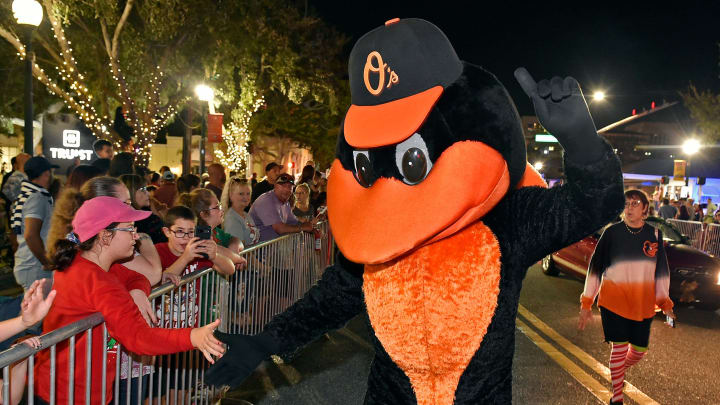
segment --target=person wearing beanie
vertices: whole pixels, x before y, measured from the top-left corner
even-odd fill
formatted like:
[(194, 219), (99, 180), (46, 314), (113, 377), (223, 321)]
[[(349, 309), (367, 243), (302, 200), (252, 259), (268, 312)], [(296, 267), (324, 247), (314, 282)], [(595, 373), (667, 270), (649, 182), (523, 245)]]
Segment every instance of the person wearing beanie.
[[(103, 315), (109, 337), (137, 355), (159, 355), (199, 348), (209, 362), (213, 362), (212, 356), (221, 356), (225, 349), (212, 335), (213, 330), (219, 326), (219, 320), (198, 328), (167, 329), (151, 327), (142, 316), (128, 291), (136, 289), (149, 293), (150, 285), (144, 276), (120, 266), (118, 262), (132, 256), (137, 237), (134, 222), (146, 218), (151, 212), (136, 210), (115, 197), (98, 197), (85, 201), (78, 210), (72, 222), (72, 231), (67, 238), (56, 241), (52, 265), (56, 272), (53, 288), (56, 292), (54, 305), (43, 322), (43, 333), (47, 333), (99, 312)], [(68, 346), (58, 346), (52, 373), (50, 351), (43, 351), (38, 354), (34, 371), (36, 402), (50, 402), (51, 380), (55, 379), (55, 400), (59, 403), (67, 403), (69, 399)], [(117, 350), (109, 348), (106, 353), (105, 392), (101, 389), (103, 382), (103, 354), (107, 342), (103, 337), (103, 328), (101, 324), (92, 329), (92, 371), (89, 403), (106, 404), (111, 402)], [(86, 403), (85, 392), (87, 348), (87, 334), (77, 335), (75, 346), (74, 403)]]

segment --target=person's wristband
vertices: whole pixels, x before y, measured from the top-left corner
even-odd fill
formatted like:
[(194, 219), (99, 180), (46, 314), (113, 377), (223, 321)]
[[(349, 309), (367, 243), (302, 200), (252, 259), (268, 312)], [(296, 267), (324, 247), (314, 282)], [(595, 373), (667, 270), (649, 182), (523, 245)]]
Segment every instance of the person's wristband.
[(581, 309), (590, 310), (592, 309), (592, 305), (594, 301), (594, 298), (590, 298), (583, 295), (581, 295)]

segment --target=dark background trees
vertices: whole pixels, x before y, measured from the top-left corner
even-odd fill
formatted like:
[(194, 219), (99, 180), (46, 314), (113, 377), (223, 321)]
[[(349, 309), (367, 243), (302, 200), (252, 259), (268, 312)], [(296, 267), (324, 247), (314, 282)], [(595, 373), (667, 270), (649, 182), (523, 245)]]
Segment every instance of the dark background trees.
[[(194, 89), (199, 82), (215, 88), (215, 108), (226, 116), (226, 143), (237, 144), (245, 133), (250, 140), (259, 135), (289, 137), (310, 148), (323, 160), (329, 160), (337, 133), (335, 129), (349, 101), (345, 81), (345, 60), (341, 54), (346, 38), (293, 4), (278, 0), (181, 2), (173, 0), (41, 0), (46, 17), (34, 35), (35, 63), (34, 76), (44, 86), (35, 86), (36, 111), (42, 111), (54, 102), (62, 101), (62, 111), (76, 113), (97, 136), (119, 142), (120, 138), (112, 124), (117, 107), (121, 107), (135, 141), (138, 157), (146, 162), (149, 158), (149, 147), (163, 127), (183, 108), (196, 108)], [(0, 69), (8, 73), (0, 82), (6, 92), (0, 104), (0, 115), (22, 116), (22, 66), (16, 54), (25, 55), (10, 8), (11, 0), (0, 2), (0, 34), (5, 40), (0, 49)], [(228, 159), (237, 159), (233, 152), (223, 148)]]

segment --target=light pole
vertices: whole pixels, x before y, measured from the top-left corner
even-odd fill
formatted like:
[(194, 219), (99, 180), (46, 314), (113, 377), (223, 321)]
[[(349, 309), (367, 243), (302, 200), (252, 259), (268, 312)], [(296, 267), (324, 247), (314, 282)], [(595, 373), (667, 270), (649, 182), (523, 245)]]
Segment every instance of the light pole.
[(214, 94), (213, 89), (203, 84), (196, 86), (195, 91), (198, 99), (202, 101), (201, 105), (202, 115), (202, 127), (200, 143), (200, 175), (204, 174), (205, 166), (205, 140), (207, 136), (207, 112), (209, 103), (213, 100)]
[[(695, 154), (700, 150), (702, 146), (698, 140), (694, 139), (688, 139), (683, 143), (682, 148), (683, 152), (687, 155), (687, 163), (686, 176), (688, 180), (690, 178), (691, 158)], [(699, 202), (702, 190), (700, 185), (698, 185), (698, 202)], [(689, 192), (689, 198), (693, 194)]]
[(14, 0), (12, 4), (12, 9), (14, 16), (24, 32), (25, 40), (25, 99), (24, 148), (24, 152), (33, 155), (33, 112), (32, 89), (32, 33), (42, 20), (43, 14), (42, 6), (36, 0)]

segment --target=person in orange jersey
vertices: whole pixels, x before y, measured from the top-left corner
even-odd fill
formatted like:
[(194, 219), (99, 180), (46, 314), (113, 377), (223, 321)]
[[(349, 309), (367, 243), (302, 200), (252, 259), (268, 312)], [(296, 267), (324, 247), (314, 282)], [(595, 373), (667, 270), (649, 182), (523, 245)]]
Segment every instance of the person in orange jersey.
[(610, 366), (613, 394), (610, 404), (623, 404), (624, 375), (627, 369), (641, 360), (648, 349), (650, 330), (656, 304), (669, 317), (674, 319), (673, 303), (669, 296), (670, 274), (661, 231), (645, 223), (649, 207), (647, 195), (642, 190), (627, 190), (625, 194), (625, 206), (622, 221), (608, 227), (601, 236), (589, 265), (584, 291), (581, 296), (581, 308), (578, 326), (581, 331), (592, 317), (591, 308), (597, 294), (605, 340), (611, 343)]

